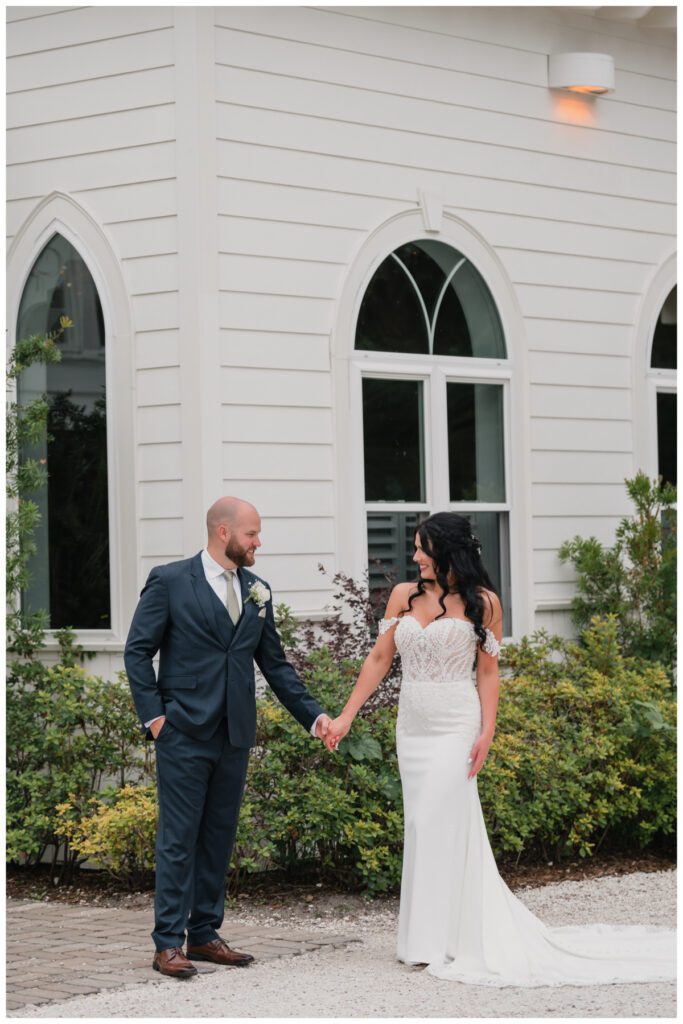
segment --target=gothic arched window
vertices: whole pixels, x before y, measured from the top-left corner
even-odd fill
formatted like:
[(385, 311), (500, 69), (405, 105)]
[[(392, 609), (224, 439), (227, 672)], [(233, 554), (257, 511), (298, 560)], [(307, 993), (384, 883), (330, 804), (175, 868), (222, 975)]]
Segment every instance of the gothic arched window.
[(49, 404), (48, 441), (29, 454), (45, 461), (48, 473), (48, 487), (29, 497), (38, 504), (42, 518), (35, 537), (38, 551), (30, 563), (31, 583), (22, 596), (26, 610), (46, 610), (50, 628), (105, 629), (111, 626), (108, 503), (105, 342), (104, 320), (98, 292), (87, 265), (73, 245), (58, 233), (47, 242), (33, 266), (22, 293), (17, 325), (17, 338), (47, 334), (59, 327), (60, 316), (67, 315), (74, 324), (59, 338), (62, 360), (49, 366), (33, 365), (18, 378), (18, 402), (23, 403), (44, 394)]

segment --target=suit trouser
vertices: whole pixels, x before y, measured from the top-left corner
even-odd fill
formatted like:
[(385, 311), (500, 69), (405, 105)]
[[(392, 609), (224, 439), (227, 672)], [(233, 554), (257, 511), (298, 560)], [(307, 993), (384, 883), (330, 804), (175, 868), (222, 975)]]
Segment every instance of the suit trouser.
[(155, 743), (159, 815), (156, 843), (155, 927), (152, 936), (157, 950), (183, 946), (186, 932), (189, 945), (201, 945), (216, 938), (224, 916), (224, 892), (225, 876), (235, 837), (250, 750), (231, 746), (225, 719), (210, 738), (198, 740), (176, 729), (167, 719)]

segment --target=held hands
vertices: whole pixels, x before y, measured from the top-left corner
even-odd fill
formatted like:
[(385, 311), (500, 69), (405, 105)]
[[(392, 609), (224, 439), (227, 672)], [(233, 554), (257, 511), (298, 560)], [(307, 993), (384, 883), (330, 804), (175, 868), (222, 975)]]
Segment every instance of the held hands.
[(479, 772), (485, 761), (494, 736), (482, 734), (475, 742), (470, 751), (469, 768), (467, 779), (471, 779)]
[(339, 743), (349, 731), (353, 720), (341, 714), (338, 718), (331, 722), (325, 739), (325, 743), (329, 751), (335, 751)]
[(315, 731), (316, 737), (323, 741), (326, 745), (328, 730), (332, 720), (325, 714), (321, 714), (316, 723)]

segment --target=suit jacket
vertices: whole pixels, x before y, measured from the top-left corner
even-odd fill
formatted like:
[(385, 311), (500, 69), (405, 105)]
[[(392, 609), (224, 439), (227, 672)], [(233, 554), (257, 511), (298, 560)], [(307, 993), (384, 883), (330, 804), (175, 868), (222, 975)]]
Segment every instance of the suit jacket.
[[(143, 589), (127, 639), (124, 662), (137, 712), (142, 723), (164, 714), (180, 731), (199, 739), (210, 736), (225, 716), (232, 746), (249, 747), (255, 744), (256, 718), (254, 660), (279, 700), (307, 730), (324, 710), (317, 704), (285, 657), (275, 626), (272, 595), (261, 610), (254, 600), (246, 600), (250, 586), (261, 579), (244, 567), (238, 570), (244, 607), (236, 627), (205, 577), (200, 553), (194, 557), (153, 568)], [(154, 673), (153, 659), (159, 651), (158, 679)]]

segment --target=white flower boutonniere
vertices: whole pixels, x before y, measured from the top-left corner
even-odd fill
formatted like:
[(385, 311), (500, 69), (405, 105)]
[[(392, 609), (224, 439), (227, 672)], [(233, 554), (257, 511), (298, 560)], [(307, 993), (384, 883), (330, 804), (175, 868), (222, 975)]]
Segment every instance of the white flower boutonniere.
[(249, 589), (245, 602), (253, 601), (259, 608), (263, 608), (266, 603), (271, 597), (271, 593), (267, 587), (261, 582), (255, 582)]

